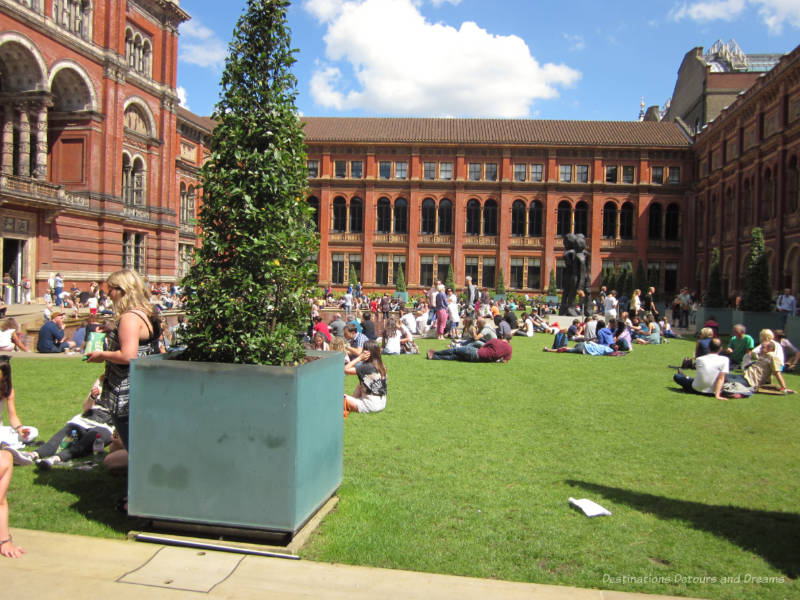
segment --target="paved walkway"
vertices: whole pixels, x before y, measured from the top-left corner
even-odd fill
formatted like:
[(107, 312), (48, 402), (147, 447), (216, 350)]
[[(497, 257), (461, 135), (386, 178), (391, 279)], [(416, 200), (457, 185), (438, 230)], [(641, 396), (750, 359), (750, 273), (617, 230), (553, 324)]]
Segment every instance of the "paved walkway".
[(15, 541), (25, 548), (27, 554), (16, 560), (0, 558), (0, 583), (3, 598), (52, 598), (58, 595), (139, 600), (155, 598), (178, 600), (204, 595), (210, 598), (295, 600), (300, 599), (367, 599), (484, 600), (488, 598), (554, 600), (656, 600), (668, 597), (546, 585), (518, 583), (364, 567), (350, 566), (181, 548), (130, 541), (102, 539), (17, 529), (12, 531)]

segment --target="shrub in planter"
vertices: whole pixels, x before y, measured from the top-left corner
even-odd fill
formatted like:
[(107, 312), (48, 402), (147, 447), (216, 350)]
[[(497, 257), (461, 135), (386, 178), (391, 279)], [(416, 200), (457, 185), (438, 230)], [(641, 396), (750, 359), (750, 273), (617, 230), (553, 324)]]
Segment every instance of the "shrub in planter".
[(742, 303), (742, 311), (758, 311), (765, 312), (770, 310), (772, 301), (769, 267), (765, 250), (763, 232), (760, 227), (754, 227), (751, 233), (751, 241), (750, 248), (746, 257)]
[(721, 308), (725, 304), (723, 293), (719, 249), (715, 248), (712, 254), (712, 258), (709, 271), (709, 275), (707, 289), (704, 300), (704, 305), (709, 308)]

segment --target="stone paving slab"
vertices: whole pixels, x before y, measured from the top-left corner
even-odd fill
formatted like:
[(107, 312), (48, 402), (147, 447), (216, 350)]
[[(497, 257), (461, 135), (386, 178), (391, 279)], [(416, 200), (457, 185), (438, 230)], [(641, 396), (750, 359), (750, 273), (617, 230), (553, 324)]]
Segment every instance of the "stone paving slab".
[[(558, 586), (521, 583), (414, 572), (222, 553), (186, 548), (173, 548), (124, 540), (112, 540), (30, 530), (14, 529), (14, 540), (27, 552), (21, 559), (0, 559), (0, 577), (3, 598), (50, 598), (66, 594), (125, 600), (162, 599), (181, 600), (198, 598), (296, 600), (304, 599), (341, 600), (381, 599), (386, 600), (484, 600), (488, 598), (550, 600), (665, 600), (670, 597)], [(205, 568), (209, 571), (201, 577), (197, 572)], [(187, 585), (198, 591), (185, 589)]]

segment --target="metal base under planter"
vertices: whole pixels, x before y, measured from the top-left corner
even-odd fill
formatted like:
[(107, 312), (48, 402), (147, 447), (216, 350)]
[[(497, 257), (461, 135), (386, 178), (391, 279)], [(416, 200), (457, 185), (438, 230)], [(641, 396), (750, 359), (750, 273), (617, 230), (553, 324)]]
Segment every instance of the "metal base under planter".
[(151, 519), (232, 528), (277, 532), (293, 536), (338, 489), (342, 475), (342, 397), (344, 382), (341, 353), (308, 353), (316, 359), (296, 367), (284, 367), (186, 362), (163, 355), (133, 360), (131, 372), (131, 409), (128, 496), (129, 515)]

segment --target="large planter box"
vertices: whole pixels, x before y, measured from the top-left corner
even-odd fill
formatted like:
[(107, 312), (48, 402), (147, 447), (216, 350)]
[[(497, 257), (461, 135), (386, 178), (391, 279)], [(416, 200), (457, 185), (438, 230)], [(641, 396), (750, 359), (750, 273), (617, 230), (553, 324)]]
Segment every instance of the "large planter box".
[(405, 292), (395, 291), (393, 295), (395, 297), (394, 298), (398, 299), (407, 304), (409, 296), (407, 291)]
[(734, 311), (729, 308), (712, 308), (700, 306), (697, 310), (696, 315), (696, 329), (698, 333), (707, 319), (713, 316), (719, 325), (719, 335), (732, 335), (733, 325), (739, 322), (734, 320), (733, 315)]
[(132, 361), (128, 509), (132, 516), (207, 525), (276, 531), (293, 535), (335, 492), (341, 483), (343, 442), (342, 401), (344, 378), (341, 353), (308, 353), (319, 358), (297, 367), (195, 363), (155, 356)]
[(783, 317), (780, 313), (774, 312), (757, 312), (734, 310), (733, 313), (734, 324), (741, 323), (745, 325), (747, 333), (752, 336), (757, 344), (759, 332), (763, 329), (769, 329), (773, 330), (783, 328)]

